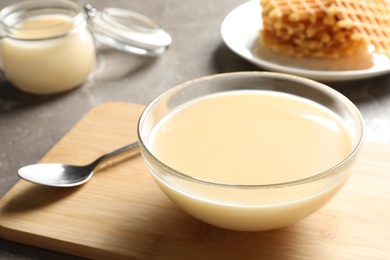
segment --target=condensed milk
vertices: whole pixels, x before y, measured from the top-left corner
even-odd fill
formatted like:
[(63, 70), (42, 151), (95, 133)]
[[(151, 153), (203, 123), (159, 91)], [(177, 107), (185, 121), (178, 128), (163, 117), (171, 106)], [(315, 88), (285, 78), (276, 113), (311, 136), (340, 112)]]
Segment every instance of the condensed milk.
[[(251, 231), (269, 230), (294, 224), (321, 208), (338, 192), (348, 179), (352, 159), (344, 163), (354, 152), (356, 140), (340, 115), (323, 105), (312, 100), (285, 92), (260, 89), (241, 89), (237, 89), (199, 96), (173, 108), (167, 112), (161, 112), (165, 107), (159, 103), (168, 102), (166, 107), (171, 107), (177, 98), (186, 97), (185, 93), (176, 97), (175, 91), (181, 92), (181, 88), (167, 92), (166, 96), (172, 95), (172, 99), (165, 99), (165, 94), (155, 100), (140, 121), (140, 136), (148, 150), (142, 150), (148, 167), (161, 190), (174, 202), (191, 215), (207, 223), (232, 230)], [(199, 86), (191, 88), (188, 93), (198, 93), (196, 88), (207, 88), (199, 82)], [(248, 72), (248, 78), (256, 76)], [(212, 88), (212, 79), (207, 87)]]

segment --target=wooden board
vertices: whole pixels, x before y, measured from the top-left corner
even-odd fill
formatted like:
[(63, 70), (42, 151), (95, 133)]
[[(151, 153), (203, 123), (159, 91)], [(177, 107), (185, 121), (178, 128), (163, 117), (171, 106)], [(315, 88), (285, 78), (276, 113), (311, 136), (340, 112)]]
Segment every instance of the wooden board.
[[(367, 143), (364, 148), (355, 173), (340, 193), (323, 209), (297, 224), (283, 229), (264, 232), (237, 232), (217, 228), (201, 222), (184, 213), (168, 200), (155, 184), (144, 166), (141, 156), (111, 166), (99, 172), (85, 185), (73, 188), (55, 188), (39, 186), (21, 180), (1, 199), (0, 218), (0, 236), (10, 240), (80, 256), (101, 259), (222, 259), (390, 259), (390, 145)], [(102, 154), (136, 140), (136, 125), (143, 106), (124, 103), (107, 103), (94, 109), (83, 119), (43, 158), (40, 162), (59, 162), (79, 164), (87, 163)]]

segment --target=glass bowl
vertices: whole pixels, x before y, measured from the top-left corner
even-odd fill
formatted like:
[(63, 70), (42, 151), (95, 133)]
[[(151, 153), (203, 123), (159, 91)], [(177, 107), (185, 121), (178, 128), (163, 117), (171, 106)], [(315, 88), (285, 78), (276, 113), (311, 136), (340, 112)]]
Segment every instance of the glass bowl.
[[(141, 152), (147, 167), (161, 190), (177, 205), (187, 213), (200, 220), (215, 226), (227, 229), (243, 231), (260, 231), (281, 228), (295, 223), (307, 217), (321, 208), (341, 189), (351, 175), (354, 163), (364, 138), (364, 124), (361, 114), (352, 102), (334, 89), (312, 80), (285, 74), (264, 72), (236, 72), (208, 76), (186, 82), (170, 89), (153, 100), (145, 109), (140, 118), (138, 125), (138, 136)], [(208, 107), (196, 106), (197, 102), (211, 99), (229, 97), (234, 101), (223, 100)], [(322, 126), (333, 133), (345, 134), (333, 143), (328, 136), (322, 136)], [(311, 114), (310, 109), (319, 109), (331, 115), (330, 119), (324, 119), (315, 112)], [(320, 128), (300, 128), (302, 119), (308, 120)], [(294, 120), (277, 118), (277, 111), (293, 115)], [(198, 117), (197, 125), (181, 131), (180, 125), (190, 123)], [(163, 135), (158, 139), (159, 132), (165, 134), (177, 126), (179, 130), (169, 138)], [(228, 115), (213, 118), (214, 112), (219, 106), (221, 111), (227, 111)], [(179, 118), (178, 112), (191, 107), (193, 111)], [(234, 99), (241, 99), (240, 93), (250, 99), (235, 103)], [(220, 150), (212, 150), (220, 144), (214, 140), (227, 141), (220, 146)], [(221, 161), (222, 168), (212, 168), (217, 160)], [(258, 96), (263, 98), (251, 104), (250, 98)], [(274, 108), (261, 107), (269, 102)], [(259, 108), (250, 108), (254, 104), (261, 104)], [(232, 157), (224, 157), (226, 153), (234, 153)], [(334, 154), (340, 154), (331, 160), (327, 161)], [(207, 136), (210, 132), (214, 131), (213, 137)], [(282, 98), (273, 104), (275, 98)], [(177, 121), (168, 121), (175, 117)], [(269, 167), (262, 169), (263, 164)], [(199, 113), (197, 117), (192, 112)]]

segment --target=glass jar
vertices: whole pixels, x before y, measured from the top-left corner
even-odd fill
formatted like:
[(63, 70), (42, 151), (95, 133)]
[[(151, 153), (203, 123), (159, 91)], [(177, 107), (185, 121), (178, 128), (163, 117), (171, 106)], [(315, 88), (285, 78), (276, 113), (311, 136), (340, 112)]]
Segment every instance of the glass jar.
[(10, 6), (3, 9), (0, 15), (4, 36), (1, 46), (1, 53), (3, 64), (3, 69), (7, 79), (17, 87), (27, 92), (38, 93), (52, 93), (65, 91), (74, 88), (85, 81), (95, 65), (95, 52), (94, 41), (91, 33), (88, 29), (87, 17), (81, 7), (70, 1), (54, 0), (56, 1), (25, 1)]
[(37, 0), (27, 0), (3, 8), (0, 13), (1, 31), (2, 42), (0, 47), (4, 73), (7, 79), (16, 87), (26, 92), (44, 94), (63, 92), (81, 85), (88, 77), (93, 70), (96, 60), (96, 53), (93, 34), (97, 40), (126, 52), (144, 55), (158, 55), (164, 52), (171, 42), (170, 36), (157, 26), (153, 21), (141, 15), (121, 9), (107, 8), (102, 12), (98, 12), (89, 5), (83, 8), (74, 2), (67, 0), (53, 0), (49, 1)]

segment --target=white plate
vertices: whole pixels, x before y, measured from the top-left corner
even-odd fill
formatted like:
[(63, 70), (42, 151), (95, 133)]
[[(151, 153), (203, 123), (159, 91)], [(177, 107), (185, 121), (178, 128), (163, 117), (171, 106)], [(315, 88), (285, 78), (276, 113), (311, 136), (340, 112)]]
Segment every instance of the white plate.
[(227, 15), (222, 24), (221, 29), (222, 38), (227, 46), (235, 53), (252, 63), (267, 70), (292, 74), (309, 78), (316, 80), (331, 81), (353, 80), (367, 78), (382, 75), (390, 72), (390, 59), (385, 55), (380, 55), (375, 53), (369, 54), (357, 54), (353, 56), (334, 60), (330, 59), (302, 58), (297, 58), (289, 57), (274, 53), (269, 49), (258, 44), (259, 31), (262, 27), (261, 8), (258, 0), (252, 0), (241, 5), (236, 8)]

